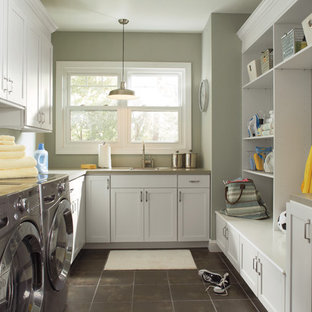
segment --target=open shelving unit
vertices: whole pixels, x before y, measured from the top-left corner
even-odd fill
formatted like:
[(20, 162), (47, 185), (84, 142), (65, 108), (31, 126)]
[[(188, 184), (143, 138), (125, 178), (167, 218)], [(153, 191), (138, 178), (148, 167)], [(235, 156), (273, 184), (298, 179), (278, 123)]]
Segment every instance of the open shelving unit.
[[(300, 187), (303, 177), (305, 164), (311, 144), (312, 88), (312, 46), (307, 47), (286, 60), (282, 60), (281, 36), (294, 27), (302, 27), (301, 23), (312, 11), (312, 0), (264, 0), (237, 33), (242, 41), (242, 176), (253, 179), (264, 200), (269, 208), (272, 219), (272, 230), (277, 230), (277, 219), (280, 213), (286, 209), (286, 204), (291, 194), (300, 192)], [(255, 150), (255, 146), (272, 147), (274, 151), (274, 174), (250, 170), (249, 163), (249, 153)], [(267, 118), (270, 110), (274, 110), (274, 136), (248, 137), (247, 124), (253, 114), (260, 113)], [(273, 68), (253, 81), (249, 81), (247, 69), (247, 64), (254, 59), (260, 58), (261, 52), (269, 48), (273, 48)]]

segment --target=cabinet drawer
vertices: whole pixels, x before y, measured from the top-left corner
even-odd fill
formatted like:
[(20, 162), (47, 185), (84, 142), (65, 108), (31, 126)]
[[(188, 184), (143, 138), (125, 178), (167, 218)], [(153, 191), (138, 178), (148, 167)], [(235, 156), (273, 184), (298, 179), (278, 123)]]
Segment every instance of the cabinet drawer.
[(179, 175), (178, 178), (178, 186), (179, 188), (194, 187), (210, 187), (210, 176), (208, 175)]
[(158, 188), (177, 187), (177, 179), (176, 175), (111, 175), (111, 187), (114, 188), (152, 188), (156, 187)]

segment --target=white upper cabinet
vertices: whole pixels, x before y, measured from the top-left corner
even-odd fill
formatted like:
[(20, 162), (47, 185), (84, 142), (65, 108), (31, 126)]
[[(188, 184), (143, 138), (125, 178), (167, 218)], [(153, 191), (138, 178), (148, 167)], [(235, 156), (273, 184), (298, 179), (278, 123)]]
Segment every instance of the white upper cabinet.
[(7, 51), (6, 47), (7, 43), (7, 11), (8, 13), (7, 5), (7, 1), (5, 0), (1, 0), (0, 3), (0, 80), (0, 98), (2, 99), (6, 99), (7, 95), (8, 86), (7, 75)]
[(40, 107), (39, 103), (40, 103), (39, 99), (40, 81), (39, 77), (40, 73), (40, 50), (41, 46), (40, 43), (41, 39), (40, 34), (37, 30), (35, 26), (29, 25), (26, 35), (26, 45), (27, 49), (26, 58), (26, 80), (27, 82), (26, 86), (27, 92), (27, 96), (26, 100), (27, 104), (25, 123), (28, 126), (40, 127), (40, 118), (39, 111)]
[(25, 104), (25, 41), (26, 23), (26, 19), (23, 12), (21, 7), (16, 0), (10, 0), (8, 7), (9, 8), (8, 15), (8, 28), (7, 47), (8, 51), (7, 58), (7, 76), (6, 76), (8, 84), (7, 99), (11, 102), (24, 106)]
[(52, 60), (53, 48), (50, 41), (42, 37), (41, 46), (41, 59), (40, 82), (40, 94), (39, 98), (40, 102), (40, 111), (39, 109), (40, 116), (41, 128), (47, 130), (52, 130), (52, 70)]
[(47, 14), (41, 2), (36, 0), (1, 0), (0, 5), (0, 104), (3, 109), (0, 118), (0, 124), (1, 128), (35, 131), (52, 131), (52, 56), (51, 33), (55, 31), (56, 27)]

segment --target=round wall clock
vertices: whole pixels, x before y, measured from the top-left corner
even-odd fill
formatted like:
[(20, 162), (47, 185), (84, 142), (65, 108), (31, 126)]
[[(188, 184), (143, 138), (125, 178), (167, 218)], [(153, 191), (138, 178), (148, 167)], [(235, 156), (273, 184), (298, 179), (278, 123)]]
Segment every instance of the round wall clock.
[(199, 89), (199, 108), (201, 112), (206, 112), (208, 107), (209, 99), (209, 84), (207, 79), (205, 79), (201, 81)]

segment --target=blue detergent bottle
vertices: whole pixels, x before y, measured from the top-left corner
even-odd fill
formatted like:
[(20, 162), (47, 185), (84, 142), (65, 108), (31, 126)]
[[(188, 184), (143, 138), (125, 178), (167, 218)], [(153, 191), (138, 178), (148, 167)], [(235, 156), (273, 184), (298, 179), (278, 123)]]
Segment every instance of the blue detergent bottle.
[(37, 167), (39, 175), (40, 174), (48, 174), (48, 153), (44, 148), (44, 144), (42, 143), (40, 143), (38, 147), (38, 151), (37, 149), (34, 154), (34, 158), (36, 159), (37, 163), (36, 167)]

